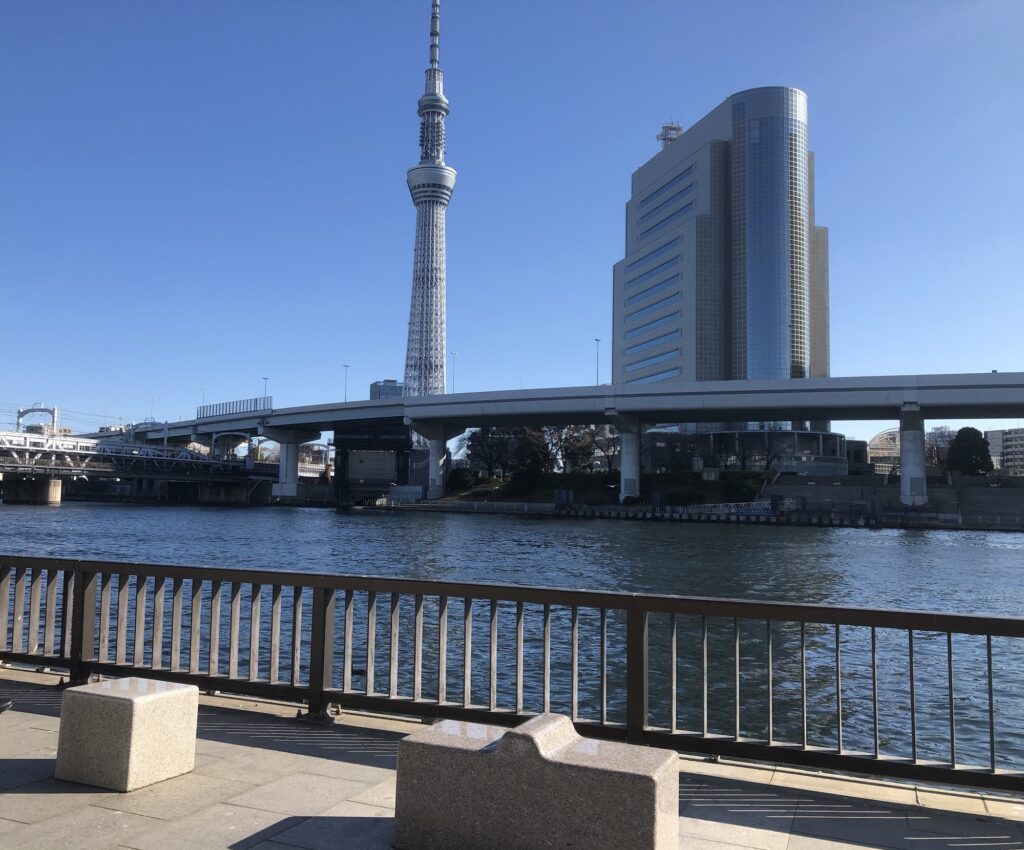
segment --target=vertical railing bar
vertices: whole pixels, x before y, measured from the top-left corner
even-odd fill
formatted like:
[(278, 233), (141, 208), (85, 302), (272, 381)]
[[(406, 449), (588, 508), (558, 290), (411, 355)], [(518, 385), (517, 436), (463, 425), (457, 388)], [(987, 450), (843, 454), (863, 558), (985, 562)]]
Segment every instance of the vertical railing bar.
[(373, 695), (375, 686), (376, 625), (377, 603), (377, 592), (371, 589), (367, 594), (367, 628), (365, 662), (366, 669), (365, 676), (365, 687), (364, 691), (366, 695)]
[(109, 660), (110, 601), (112, 574), (103, 572), (99, 577), (100, 589), (100, 610), (98, 644), (98, 660), (103, 663)]
[[(0, 565), (0, 650), (7, 650), (9, 646), (8, 637), (9, 610), (10, 600), (10, 578), (12, 570), (9, 566)], [(68, 609), (68, 601), (65, 594), (64, 609)]]
[(172, 612), (171, 635), (171, 656), (169, 670), (174, 671), (180, 671), (180, 666), (183, 596), (183, 578), (174, 578), (172, 585)]
[(801, 667), (800, 686), (801, 692), (802, 748), (806, 750), (808, 745), (807, 697), (806, 654), (806, 622), (801, 621), (800, 626), (800, 663)]
[(870, 634), (871, 636), (871, 669), (873, 736), (873, 755), (876, 760), (879, 756), (879, 720), (877, 674), (877, 650), (876, 627), (872, 625)]
[(543, 607), (543, 711), (546, 713), (550, 711), (550, 654), (551, 642), (550, 619), (550, 603), (545, 603)]
[(296, 585), (292, 587), (292, 632), (291, 655), (291, 686), (299, 687), (301, 681), (302, 642), (303, 620), (303, 586)]
[(472, 703), (471, 697), (472, 683), (472, 607), (473, 599), (464, 596), (463, 603), (464, 607), (463, 626), (464, 630), (463, 655), (463, 708), (469, 708)]
[(43, 569), (36, 567), (32, 569), (32, 576), (29, 591), (29, 613), (27, 651), (31, 654), (36, 654), (39, 649), (40, 609)]
[(740, 638), (739, 621), (738, 617), (733, 617), (733, 631), (734, 693), (734, 739), (738, 741), (740, 737), (741, 723), (740, 692)]
[(250, 583), (250, 602), (249, 617), (250, 621), (249, 638), (249, 663), (248, 678), (250, 682), (259, 680), (260, 656), (260, 636), (261, 602), (262, 584)]
[(416, 594), (414, 598), (414, 660), (413, 683), (413, 701), (419, 701), (422, 697), (423, 642), (424, 602), (422, 594)]
[(438, 694), (437, 699), (439, 706), (447, 701), (447, 631), (448, 609), (448, 599), (446, 595), (440, 595), (438, 603), (438, 665), (437, 686)]
[(201, 632), (202, 620), (202, 592), (203, 580), (196, 578), (191, 578), (190, 609), (189, 673), (196, 674), (200, 672)]
[(148, 588), (149, 578), (144, 576), (136, 576), (135, 595), (135, 626), (133, 644), (133, 665), (138, 668), (144, 667), (145, 634)]
[(840, 625), (836, 623), (834, 633), (834, 643), (836, 678), (836, 717), (837, 739), (837, 751), (840, 756), (843, 752), (843, 731), (842, 708), (842, 690), (841, 667), (840, 642)]
[(571, 718), (573, 722), (578, 721), (578, 670), (579, 666), (578, 651), (578, 606), (574, 605), (571, 608)]
[(767, 705), (767, 736), (769, 745), (774, 744), (773, 721), (773, 634), (772, 621), (766, 618), (766, 651)]
[(954, 686), (954, 674), (953, 653), (952, 632), (947, 632), (947, 666), (948, 690), (950, 745), (950, 767), (955, 770), (957, 763), (956, 730), (955, 715)]
[(211, 583), (211, 590), (209, 604), (209, 620), (210, 626), (208, 664), (208, 671), (210, 676), (219, 676), (220, 627), (223, 581), (214, 579)]
[(648, 723), (648, 667), (649, 663), (648, 644), (649, 631), (648, 626), (649, 613), (640, 606), (635, 596), (626, 610), (627, 621), (626, 648), (626, 730), (627, 740), (632, 743), (642, 743)]
[(524, 605), (523, 601), (518, 601), (516, 609), (516, 693), (515, 710), (517, 714), (522, 714), (524, 709), (524, 666), (523, 662), (524, 650)]
[(116, 638), (116, 651), (115, 660), (118, 665), (124, 665), (126, 660), (126, 649), (128, 618), (129, 576), (123, 573), (118, 573), (118, 580)]
[(497, 657), (498, 651), (497, 642), (498, 632), (497, 628), (498, 622), (498, 599), (490, 599), (489, 635), (489, 710), (494, 711), (497, 707)]
[(600, 667), (600, 721), (602, 725), (607, 724), (607, 695), (608, 690), (607, 671), (607, 609), (603, 607), (600, 610), (600, 657), (599, 661)]
[(990, 760), (990, 772), (994, 774), (996, 770), (996, 743), (995, 728), (993, 671), (992, 656), (992, 634), (987, 634), (986, 639), (987, 673), (988, 707)]
[(670, 732), (674, 734), (677, 730), (677, 615), (674, 611), (670, 616), (670, 657), (669, 661), (670, 667), (669, 690)]
[(917, 751), (916, 710), (916, 695), (915, 672), (914, 649), (914, 634), (913, 629), (908, 629), (909, 667), (910, 709), (912, 763), (918, 764)]
[[(47, 655), (57, 655), (54, 644), (56, 620), (56, 594), (60, 572), (56, 569), (49, 569), (47, 573), (46, 596), (46, 608), (45, 615), (43, 652)], [(5, 635), (0, 635), (0, 646), (3, 645)]]
[(702, 713), (702, 735), (706, 737), (708, 733), (708, 625), (706, 615), (701, 615), (701, 673)]
[(239, 645), (239, 639), (241, 612), (241, 582), (235, 580), (231, 585), (230, 608), (229, 659), (229, 679), (238, 679)]
[(270, 638), (269, 679), (270, 683), (278, 683), (280, 676), (280, 639), (283, 585), (275, 583), (271, 587), (271, 634)]
[(347, 588), (345, 594), (343, 633), (343, 691), (352, 692), (353, 640), (354, 614), (354, 592), (353, 588)]
[(15, 569), (14, 603), (12, 633), (12, 651), (22, 653), (24, 644), (24, 615), (25, 593), (25, 582), (26, 568), (19, 567)]
[(392, 700), (398, 696), (399, 645), (400, 629), (400, 593), (392, 593), (391, 596), (389, 646), (389, 696)]
[[(74, 641), (74, 601), (76, 589), (76, 572), (72, 569), (66, 569), (63, 573), (60, 636), (61, 655), (72, 663), (72, 645)], [(92, 614), (95, 615), (95, 599), (92, 599)], [(94, 573), (91, 580), (93, 590), (95, 593)], [(94, 628), (89, 631), (95, 640)]]
[(151, 666), (155, 671), (163, 668), (163, 650), (165, 595), (166, 577), (154, 577), (153, 606), (153, 618), (151, 636)]

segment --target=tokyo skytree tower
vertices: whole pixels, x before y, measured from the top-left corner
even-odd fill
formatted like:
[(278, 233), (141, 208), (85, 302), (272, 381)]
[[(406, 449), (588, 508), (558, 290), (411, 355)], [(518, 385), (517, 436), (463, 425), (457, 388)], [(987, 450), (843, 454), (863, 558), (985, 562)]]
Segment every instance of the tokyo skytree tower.
[(449, 111), (449, 104), (443, 93), (443, 73), (439, 66), (440, 1), (434, 0), (432, 4), (430, 36), (430, 64), (426, 72), (425, 92), (418, 102), (420, 120), (420, 163), (408, 171), (407, 181), (416, 209), (416, 226), (412, 291), (404, 381), (404, 396), (444, 395), (446, 380), (446, 250), (445, 226), (446, 212), (456, 181), (456, 171), (445, 164), (445, 118)]

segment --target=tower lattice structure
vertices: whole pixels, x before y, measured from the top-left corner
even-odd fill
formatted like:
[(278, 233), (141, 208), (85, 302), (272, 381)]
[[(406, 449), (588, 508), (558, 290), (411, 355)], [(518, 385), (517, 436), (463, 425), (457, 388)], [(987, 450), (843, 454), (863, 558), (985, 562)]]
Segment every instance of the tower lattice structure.
[(418, 113), (420, 117), (420, 162), (408, 171), (407, 181), (416, 210), (416, 226), (412, 290), (403, 393), (408, 396), (440, 395), (445, 393), (446, 373), (446, 210), (456, 182), (456, 171), (445, 164), (445, 118), (449, 111), (449, 104), (443, 93), (443, 73), (439, 66), (440, 1), (433, 0), (430, 33), (430, 64), (426, 72), (425, 92), (418, 102)]

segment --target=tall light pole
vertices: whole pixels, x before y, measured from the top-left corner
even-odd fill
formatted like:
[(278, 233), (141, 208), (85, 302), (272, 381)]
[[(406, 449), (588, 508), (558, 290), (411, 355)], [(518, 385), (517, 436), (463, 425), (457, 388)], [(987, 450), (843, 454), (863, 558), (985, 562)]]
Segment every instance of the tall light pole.
[(599, 356), (600, 344), (601, 340), (598, 338), (594, 338), (595, 344), (595, 385), (599, 385)]
[(202, 392), (202, 405), (205, 406), (205, 395), (206, 389), (207, 388), (203, 387), (201, 388)]
[(264, 400), (267, 396), (267, 384), (269, 379), (268, 378), (264, 376), (262, 379), (264, 383), (263, 394), (263, 395)]
[(349, 364), (343, 364), (344, 371), (344, 402), (347, 402), (347, 389), (348, 371), (350, 367)]

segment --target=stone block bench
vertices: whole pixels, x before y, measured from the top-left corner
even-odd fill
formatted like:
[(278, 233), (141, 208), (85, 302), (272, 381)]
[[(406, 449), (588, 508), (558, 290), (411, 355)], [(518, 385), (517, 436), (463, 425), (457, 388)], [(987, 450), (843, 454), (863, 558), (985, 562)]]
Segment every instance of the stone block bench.
[(580, 737), (567, 716), (543, 713), (512, 730), (479, 724), (444, 720), (399, 742), (394, 846), (403, 850), (439, 850), (560, 848), (664, 850), (678, 847), (678, 770), (676, 753)]
[(131, 791), (191, 771), (194, 767), (198, 704), (198, 687), (133, 677), (99, 682), (65, 690), (62, 701), (55, 777), (59, 779), (124, 792)]

